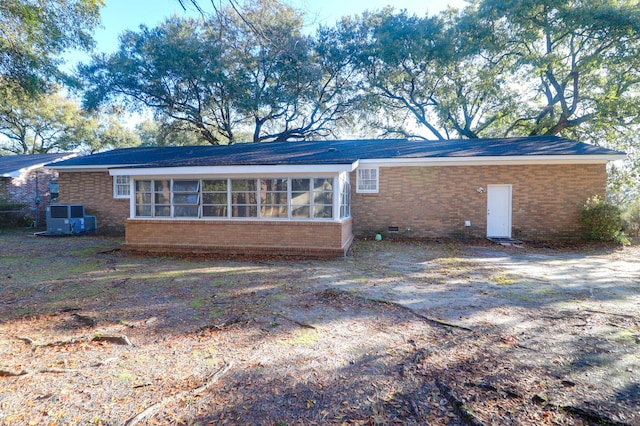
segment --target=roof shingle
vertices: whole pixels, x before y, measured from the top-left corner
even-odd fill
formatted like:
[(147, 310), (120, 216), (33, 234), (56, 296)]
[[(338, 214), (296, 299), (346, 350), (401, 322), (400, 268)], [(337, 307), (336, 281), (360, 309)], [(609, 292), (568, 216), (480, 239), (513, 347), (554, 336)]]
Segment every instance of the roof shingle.
[(51, 154), (12, 155), (0, 156), (0, 177), (9, 177), (19, 173), (20, 170), (36, 166), (42, 166), (76, 154), (70, 153), (53, 153)]
[(404, 139), (382, 139), (293, 142), (241, 143), (225, 146), (148, 147), (119, 149), (93, 155), (75, 158), (58, 163), (53, 167), (60, 166), (161, 167), (261, 165), (350, 164), (357, 160), (372, 159), (401, 159), (486, 157), (588, 155), (618, 155), (623, 153), (612, 150), (556, 136), (538, 136), (532, 137), (446, 140), (442, 141), (411, 141)]

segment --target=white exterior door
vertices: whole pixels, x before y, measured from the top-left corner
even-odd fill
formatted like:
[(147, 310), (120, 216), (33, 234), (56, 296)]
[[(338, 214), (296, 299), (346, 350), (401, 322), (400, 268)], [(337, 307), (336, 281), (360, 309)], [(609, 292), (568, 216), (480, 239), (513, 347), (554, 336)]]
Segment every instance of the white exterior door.
[(487, 237), (511, 237), (511, 220), (512, 200), (511, 202), (512, 189), (511, 185), (488, 185), (487, 190)]

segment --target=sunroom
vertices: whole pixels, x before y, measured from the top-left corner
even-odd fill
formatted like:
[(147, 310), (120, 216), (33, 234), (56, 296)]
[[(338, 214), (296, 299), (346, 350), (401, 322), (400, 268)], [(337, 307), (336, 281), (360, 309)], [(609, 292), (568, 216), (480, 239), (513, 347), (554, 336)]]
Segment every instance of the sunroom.
[(287, 165), (259, 166), (177, 167), (110, 168), (110, 173), (119, 183), (129, 180), (130, 214), (126, 222), (124, 249), (149, 252), (196, 252), (226, 254), (317, 256), (321, 257), (343, 255), (348, 251), (353, 239), (351, 224), (351, 190), (349, 175), (356, 164), (295, 166)]

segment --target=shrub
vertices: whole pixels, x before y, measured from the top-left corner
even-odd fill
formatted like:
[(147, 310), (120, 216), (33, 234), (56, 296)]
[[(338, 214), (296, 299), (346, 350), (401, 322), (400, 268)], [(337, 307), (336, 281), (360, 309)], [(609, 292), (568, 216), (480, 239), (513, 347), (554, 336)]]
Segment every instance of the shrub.
[(9, 203), (5, 201), (0, 201), (0, 229), (23, 227), (27, 226), (33, 221), (25, 215), (25, 210), (26, 206), (22, 204)]
[(626, 234), (630, 236), (636, 237), (640, 236), (640, 199), (635, 202), (629, 205), (623, 213), (622, 216), (622, 224)]
[(620, 243), (624, 243), (625, 239), (622, 229), (621, 211), (618, 207), (595, 196), (587, 200), (582, 209), (581, 221), (587, 233), (587, 238), (599, 241), (614, 241)]

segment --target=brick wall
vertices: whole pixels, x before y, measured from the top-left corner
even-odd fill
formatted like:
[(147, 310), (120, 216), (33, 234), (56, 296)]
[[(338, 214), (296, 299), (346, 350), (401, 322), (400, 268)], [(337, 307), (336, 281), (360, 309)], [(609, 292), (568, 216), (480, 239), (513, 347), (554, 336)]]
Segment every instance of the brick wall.
[[(39, 209), (40, 211), (40, 219), (44, 220), (44, 212), (46, 208), (50, 203), (50, 197), (49, 184), (58, 177), (58, 173), (52, 170), (47, 170), (43, 168), (38, 168), (22, 173), (19, 177), (13, 178), (0, 178), (0, 198), (5, 199), (11, 203), (25, 204), (28, 208), (28, 212), (35, 220), (36, 208), (36, 193), (40, 199)], [(36, 173), (37, 175), (37, 190), (36, 187)]]
[[(277, 241), (285, 248), (288, 239), (298, 235), (305, 235), (302, 239), (315, 238), (318, 246), (336, 248), (335, 241), (345, 242), (351, 235), (351, 225), (356, 236), (371, 236), (377, 233), (388, 234), (388, 227), (398, 227), (397, 237), (420, 238), (447, 237), (486, 237), (486, 225), (487, 193), (477, 193), (478, 186), (486, 189), (489, 184), (512, 184), (512, 222), (513, 236), (521, 238), (562, 238), (579, 236), (581, 231), (579, 223), (580, 210), (586, 199), (594, 195), (604, 197), (606, 188), (606, 166), (602, 164), (586, 165), (450, 166), (380, 168), (380, 192), (376, 194), (359, 194), (355, 192), (356, 176), (352, 172), (352, 211), (353, 223), (348, 222), (332, 230), (324, 223), (305, 223), (301, 229), (296, 222), (284, 222), (268, 227), (263, 225), (270, 222), (211, 222), (195, 221), (207, 231), (202, 238), (210, 238), (213, 231), (218, 239), (221, 232), (233, 239), (247, 230), (250, 237), (258, 236), (260, 240)], [(88, 214), (97, 216), (99, 233), (124, 233), (126, 221), (129, 215), (129, 199), (113, 199), (113, 179), (107, 172), (61, 172), (59, 178), (59, 203), (85, 204)], [(146, 221), (128, 221), (127, 226), (127, 241), (133, 243), (135, 237)], [(186, 245), (191, 241), (178, 221), (173, 221), (177, 233), (172, 234), (176, 242), (179, 235)], [(314, 229), (315, 225), (328, 227), (324, 231), (330, 235), (331, 245), (318, 239), (319, 229)], [(464, 227), (465, 220), (471, 221), (472, 227)], [(300, 232), (288, 233), (287, 226)], [(159, 242), (144, 237), (141, 241)], [(313, 246), (304, 243), (300, 249)], [(307, 234), (313, 228), (312, 237)], [(203, 241), (194, 241), (195, 246)]]
[(155, 220), (143, 220), (129, 219), (126, 224), (126, 241), (122, 249), (151, 252), (198, 252), (232, 254), (285, 255), (331, 257), (344, 255), (352, 243), (351, 220), (340, 222), (295, 222), (249, 221)]
[(113, 177), (106, 172), (59, 172), (59, 204), (83, 204), (87, 215), (96, 215), (98, 231), (101, 234), (125, 234), (125, 222), (129, 215), (129, 199), (113, 199)]
[[(358, 236), (371, 236), (377, 233), (389, 235), (388, 227), (398, 226), (398, 237), (422, 238), (445, 237), (486, 237), (487, 186), (491, 184), (512, 184), (512, 222), (513, 236), (521, 238), (556, 238), (579, 237), (581, 232), (579, 221), (580, 210), (586, 199), (594, 195), (604, 197), (606, 188), (606, 166), (602, 164), (589, 165), (546, 165), (490, 166), (402, 167), (379, 169), (379, 194), (358, 194), (355, 190), (356, 179), (355, 172), (351, 175), (352, 191), (352, 210), (354, 234)], [(472, 227), (464, 227), (465, 220), (471, 221)], [(476, 192), (479, 187), (485, 188), (484, 194)]]

